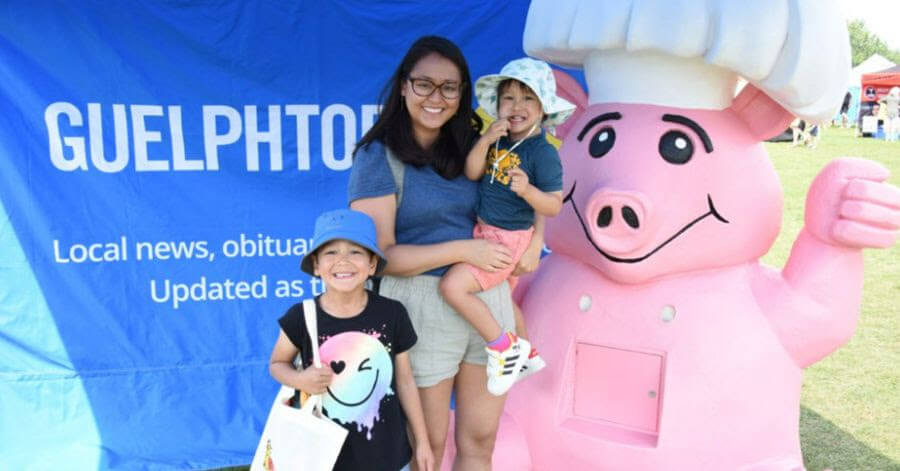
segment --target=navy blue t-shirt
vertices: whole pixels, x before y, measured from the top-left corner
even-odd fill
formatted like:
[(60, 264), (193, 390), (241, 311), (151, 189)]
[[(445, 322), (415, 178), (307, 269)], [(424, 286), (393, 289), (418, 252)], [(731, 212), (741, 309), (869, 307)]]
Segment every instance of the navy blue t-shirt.
[[(463, 174), (453, 179), (445, 179), (430, 166), (417, 166), (404, 164), (403, 196), (396, 214), (395, 235), (397, 244), (427, 245), (456, 240), (471, 239), (475, 220), (475, 207), (478, 196), (477, 183), (469, 180)], [(348, 185), (348, 201), (394, 194), (397, 190), (387, 159), (385, 149), (381, 142), (373, 141), (367, 146), (359, 149), (355, 155)], [(449, 267), (445, 266), (424, 273), (436, 276), (442, 276)]]
[[(526, 201), (509, 189), (510, 179), (508, 172), (511, 168), (519, 167), (528, 175), (529, 183), (543, 192), (553, 192), (562, 190), (562, 168), (559, 156), (556, 150), (546, 139), (543, 129), (540, 134), (526, 139), (511, 152), (506, 152), (513, 143), (505, 136), (499, 140), (499, 153), (492, 145), (488, 153), (486, 169), (479, 186), (479, 200), (476, 210), (477, 216), (488, 224), (509, 230), (524, 230), (534, 225), (534, 210)], [(496, 169), (492, 166), (499, 156), (499, 163)]]

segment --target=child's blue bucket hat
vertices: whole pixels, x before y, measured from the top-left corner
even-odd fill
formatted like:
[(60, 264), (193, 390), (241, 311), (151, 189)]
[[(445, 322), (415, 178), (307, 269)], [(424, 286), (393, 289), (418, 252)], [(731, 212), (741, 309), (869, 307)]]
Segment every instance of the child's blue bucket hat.
[(340, 209), (323, 213), (316, 219), (313, 238), (313, 244), (301, 262), (301, 270), (311, 275), (315, 275), (314, 270), (312, 256), (323, 245), (334, 240), (340, 239), (347, 240), (368, 249), (378, 257), (376, 268), (376, 274), (380, 273), (386, 264), (386, 259), (378, 247), (377, 242), (375, 225), (372, 219), (364, 213), (350, 209)]

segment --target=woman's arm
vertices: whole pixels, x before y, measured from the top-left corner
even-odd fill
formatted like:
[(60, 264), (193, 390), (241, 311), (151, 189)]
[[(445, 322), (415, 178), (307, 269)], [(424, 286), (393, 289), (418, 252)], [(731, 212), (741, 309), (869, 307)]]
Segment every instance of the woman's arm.
[(431, 470), (434, 464), (434, 458), (431, 448), (425, 424), (424, 415), (417, 387), (414, 381), (407, 351), (395, 356), (394, 364), (395, 370), (397, 391), (400, 403), (406, 415), (415, 443), (415, 458), (418, 465), (420, 471)]
[(377, 197), (356, 199), (349, 206), (368, 215), (375, 221), (378, 246), (384, 253), (388, 261), (384, 274), (399, 276), (414, 276), (436, 268), (462, 262), (470, 263), (486, 270), (496, 270), (503, 269), (511, 263), (511, 255), (508, 249), (502, 245), (479, 239), (456, 240), (426, 245), (396, 244), (395, 233), (396, 199), (394, 194)]
[(279, 336), (271, 355), (269, 369), (270, 375), (280, 383), (286, 386), (303, 391), (310, 394), (322, 394), (330, 383), (332, 375), (330, 367), (324, 366), (320, 368), (310, 367), (300, 371), (296, 370), (293, 364), (294, 359), (299, 351), (293, 344), (284, 332), (280, 331)]

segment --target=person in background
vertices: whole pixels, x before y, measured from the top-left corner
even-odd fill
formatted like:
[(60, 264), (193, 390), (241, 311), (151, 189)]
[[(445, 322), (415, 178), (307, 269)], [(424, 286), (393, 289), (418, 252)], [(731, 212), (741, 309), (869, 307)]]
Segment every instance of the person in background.
[(852, 99), (852, 93), (848, 91), (845, 95), (840, 110), (841, 122), (841, 126), (846, 129), (849, 125), (849, 118), (848, 114), (850, 106)]
[(881, 107), (884, 115), (884, 133), (886, 141), (896, 141), (897, 137), (898, 127), (900, 127), (900, 87), (892, 87), (888, 94), (880, 100)]

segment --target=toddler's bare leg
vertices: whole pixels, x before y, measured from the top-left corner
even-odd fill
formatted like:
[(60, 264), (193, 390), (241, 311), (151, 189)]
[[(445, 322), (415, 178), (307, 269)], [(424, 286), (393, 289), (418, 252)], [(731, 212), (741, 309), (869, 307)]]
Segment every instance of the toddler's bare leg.
[(440, 291), (446, 302), (458, 312), (464, 319), (470, 323), (486, 342), (496, 339), (504, 332), (492, 315), (487, 305), (475, 295), (482, 290), (475, 277), (464, 264), (456, 264), (444, 275), (440, 283)]

